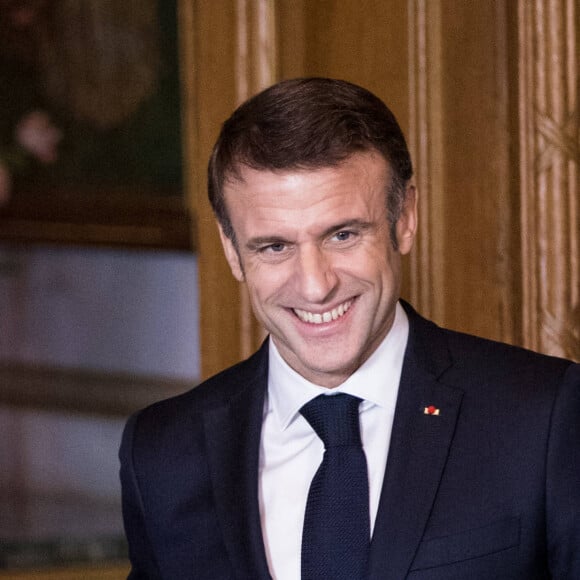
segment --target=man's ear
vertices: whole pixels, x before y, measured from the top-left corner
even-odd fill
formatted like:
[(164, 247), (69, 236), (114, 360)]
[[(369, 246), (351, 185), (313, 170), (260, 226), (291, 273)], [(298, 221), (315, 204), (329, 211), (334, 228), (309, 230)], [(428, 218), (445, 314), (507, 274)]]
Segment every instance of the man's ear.
[(223, 249), (227, 260), (233, 275), (239, 282), (243, 282), (245, 279), (239, 253), (232, 240), (226, 236), (221, 226), (218, 223), (218, 228)]
[(403, 255), (407, 254), (411, 251), (416, 233), (418, 220), (417, 200), (418, 196), (416, 188), (413, 183), (407, 186), (406, 195), (401, 214), (396, 226), (396, 230), (399, 252)]

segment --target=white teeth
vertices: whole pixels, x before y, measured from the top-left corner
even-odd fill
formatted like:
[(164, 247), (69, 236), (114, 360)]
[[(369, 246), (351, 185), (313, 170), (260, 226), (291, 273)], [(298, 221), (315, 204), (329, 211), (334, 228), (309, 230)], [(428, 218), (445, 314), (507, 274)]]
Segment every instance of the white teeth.
[(331, 322), (332, 320), (336, 320), (341, 317), (347, 312), (353, 301), (347, 301), (336, 308), (323, 313), (314, 313), (298, 309), (294, 309), (294, 311), (299, 318), (304, 322), (315, 324), (319, 324)]

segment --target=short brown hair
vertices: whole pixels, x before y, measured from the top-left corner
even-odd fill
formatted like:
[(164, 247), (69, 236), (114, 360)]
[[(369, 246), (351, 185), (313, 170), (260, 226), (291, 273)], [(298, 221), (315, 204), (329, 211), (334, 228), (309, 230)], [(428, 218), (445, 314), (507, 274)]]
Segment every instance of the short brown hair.
[(225, 234), (235, 243), (235, 235), (224, 198), (223, 186), (227, 179), (239, 178), (242, 165), (259, 170), (284, 170), (315, 169), (337, 165), (355, 152), (376, 150), (387, 160), (392, 170), (392, 181), (386, 194), (391, 236), (396, 247), (395, 225), (399, 218), (405, 198), (407, 184), (413, 173), (411, 160), (403, 133), (394, 115), (380, 99), (366, 89), (346, 81), (314, 77), (282, 81), (266, 89), (243, 103), (223, 125), (209, 161), (208, 172), (208, 195), (214, 212)]

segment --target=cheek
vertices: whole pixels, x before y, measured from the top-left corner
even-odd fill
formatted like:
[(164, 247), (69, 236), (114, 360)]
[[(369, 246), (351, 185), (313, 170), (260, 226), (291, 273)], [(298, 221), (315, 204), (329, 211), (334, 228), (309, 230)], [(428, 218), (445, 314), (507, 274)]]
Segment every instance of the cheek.
[(348, 273), (350, 276), (373, 283), (392, 279), (397, 270), (396, 257), (391, 254), (379, 249), (373, 245), (360, 252), (355, 256), (350, 256), (341, 263), (341, 270)]
[(246, 283), (252, 300), (255, 306), (260, 307), (260, 305), (266, 304), (282, 294), (289, 287), (288, 280), (288, 274), (285, 269), (280, 267), (274, 268), (262, 265), (256, 266), (255, 264), (252, 268), (246, 271)]

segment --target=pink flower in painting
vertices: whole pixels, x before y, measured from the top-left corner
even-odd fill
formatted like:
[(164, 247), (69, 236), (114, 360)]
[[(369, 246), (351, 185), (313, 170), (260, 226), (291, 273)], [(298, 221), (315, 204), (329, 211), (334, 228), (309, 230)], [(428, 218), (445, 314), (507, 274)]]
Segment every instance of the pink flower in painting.
[(55, 162), (58, 157), (58, 145), (62, 137), (62, 133), (52, 122), (48, 114), (43, 111), (37, 110), (29, 113), (20, 120), (16, 128), (15, 135), (16, 140), (19, 145), (44, 164), (49, 164)]

